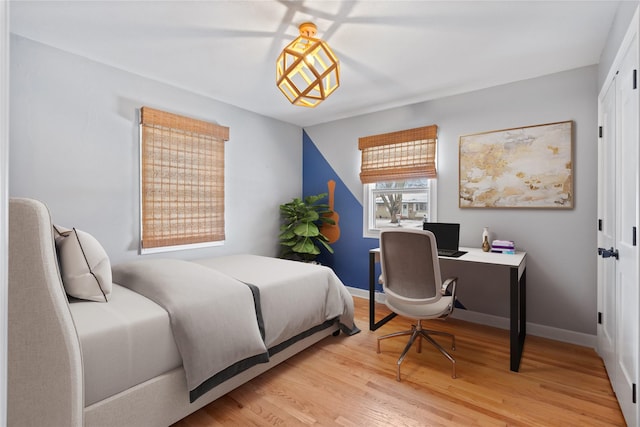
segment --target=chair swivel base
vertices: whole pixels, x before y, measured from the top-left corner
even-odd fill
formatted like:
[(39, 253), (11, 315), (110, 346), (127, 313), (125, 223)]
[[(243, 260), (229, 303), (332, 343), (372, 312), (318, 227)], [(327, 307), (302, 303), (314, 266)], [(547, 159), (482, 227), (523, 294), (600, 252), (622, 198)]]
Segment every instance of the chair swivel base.
[(380, 341), (386, 339), (401, 336), (410, 335), (410, 339), (404, 349), (397, 362), (397, 373), (396, 377), (397, 381), (401, 381), (400, 368), (401, 364), (415, 341), (418, 340), (418, 353), (421, 353), (422, 341), (422, 337), (428, 341), (434, 346), (447, 358), (452, 362), (452, 378), (456, 379), (456, 363), (454, 358), (439, 344), (430, 336), (433, 335), (450, 336), (452, 339), (452, 350), (455, 350), (455, 335), (445, 332), (422, 329), (421, 320), (418, 320), (417, 325), (412, 325), (412, 329), (393, 333), (378, 337), (377, 342), (377, 353), (381, 353), (380, 346)]

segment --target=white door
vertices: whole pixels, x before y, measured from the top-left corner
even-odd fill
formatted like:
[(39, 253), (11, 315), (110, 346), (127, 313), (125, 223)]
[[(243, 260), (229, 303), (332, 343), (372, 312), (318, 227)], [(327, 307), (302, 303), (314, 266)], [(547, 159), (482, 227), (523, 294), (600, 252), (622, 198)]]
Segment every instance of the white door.
[(637, 242), (638, 211), (639, 131), (640, 111), (639, 107), (638, 70), (638, 38), (636, 34), (621, 62), (616, 84), (617, 116), (618, 126), (616, 162), (617, 169), (616, 224), (616, 247), (619, 253), (616, 280), (617, 293), (616, 346), (616, 375), (613, 386), (628, 424), (638, 425), (637, 393), (635, 389), (638, 381), (638, 344), (640, 324), (639, 307), (639, 277), (638, 273), (639, 257)]
[[(604, 249), (613, 248), (616, 244), (615, 238), (616, 228), (615, 202), (616, 186), (615, 172), (616, 122), (616, 97), (616, 80), (614, 79), (607, 90), (599, 105), (599, 118), (601, 136), (598, 144), (598, 235), (597, 239), (598, 247)], [(610, 370), (615, 366), (614, 356), (615, 350), (616, 322), (616, 264), (612, 258), (606, 258), (598, 257), (597, 266), (598, 294), (598, 328), (597, 339), (598, 351), (605, 363), (606, 368)], [(611, 371), (608, 375), (613, 378), (615, 374)]]
[[(599, 98), (599, 123), (603, 127), (598, 149), (598, 218), (601, 222), (598, 233), (599, 252), (606, 257), (598, 258), (598, 305), (599, 319), (597, 340), (598, 350), (604, 361), (615, 393), (628, 425), (640, 426), (640, 413), (638, 399), (640, 340), (640, 258), (638, 228), (640, 221), (640, 147), (640, 88), (638, 31), (630, 29), (615, 64), (615, 75)], [(635, 16), (633, 22), (639, 19)]]

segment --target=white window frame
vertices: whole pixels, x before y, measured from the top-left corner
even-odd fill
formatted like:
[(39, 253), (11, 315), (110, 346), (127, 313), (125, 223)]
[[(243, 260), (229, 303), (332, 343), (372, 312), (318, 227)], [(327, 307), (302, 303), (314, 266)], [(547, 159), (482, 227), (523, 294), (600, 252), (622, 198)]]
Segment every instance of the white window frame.
[[(363, 237), (368, 238), (379, 238), (380, 229), (375, 228), (375, 200), (376, 198), (374, 194), (375, 186), (375, 182), (370, 184), (363, 184)], [(429, 222), (437, 222), (437, 182), (436, 177), (432, 179), (428, 179), (428, 210)], [(415, 187), (414, 189), (404, 189), (394, 190), (394, 192), (407, 192), (416, 193)]]

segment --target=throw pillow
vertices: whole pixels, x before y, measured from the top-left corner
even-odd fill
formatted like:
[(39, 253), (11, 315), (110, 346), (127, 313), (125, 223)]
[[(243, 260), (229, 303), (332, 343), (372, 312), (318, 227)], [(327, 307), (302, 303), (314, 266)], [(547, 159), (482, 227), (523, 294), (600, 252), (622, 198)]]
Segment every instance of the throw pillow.
[(90, 234), (74, 228), (70, 230), (54, 225), (56, 246), (63, 284), (66, 292), (70, 296), (85, 300), (101, 302), (107, 302), (112, 291), (112, 275), (110, 262), (106, 252), (97, 240)]

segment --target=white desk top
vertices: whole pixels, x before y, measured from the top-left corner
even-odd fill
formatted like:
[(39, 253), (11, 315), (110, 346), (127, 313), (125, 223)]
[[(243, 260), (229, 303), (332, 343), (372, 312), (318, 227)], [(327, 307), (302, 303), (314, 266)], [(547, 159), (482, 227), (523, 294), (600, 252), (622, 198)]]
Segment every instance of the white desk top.
[[(489, 252), (485, 252), (480, 248), (459, 247), (459, 251), (466, 251), (467, 253), (459, 257), (445, 257), (441, 256), (440, 259), (444, 260), (461, 261), (482, 263), (489, 264), (502, 265), (512, 267), (518, 267), (520, 275), (526, 266), (526, 252), (518, 251), (514, 254), (506, 254)], [(371, 252), (379, 253), (380, 248), (371, 249)]]
[(445, 257), (440, 257), (443, 259), (457, 259), (463, 261), (478, 262), (483, 263), (503, 265), (518, 267), (526, 262), (526, 252), (517, 251), (515, 254), (506, 254), (490, 252), (485, 252), (480, 248), (459, 247), (461, 251), (466, 251), (467, 253), (457, 258)]

